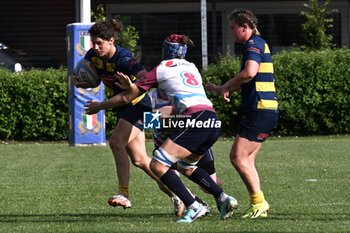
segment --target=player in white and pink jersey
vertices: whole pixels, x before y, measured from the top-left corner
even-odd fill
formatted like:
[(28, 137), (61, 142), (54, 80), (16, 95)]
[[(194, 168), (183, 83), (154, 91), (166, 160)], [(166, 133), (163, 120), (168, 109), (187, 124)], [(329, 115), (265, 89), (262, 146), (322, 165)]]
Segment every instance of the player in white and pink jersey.
[(146, 74), (145, 81), (137, 83), (138, 87), (144, 90), (148, 90), (153, 87), (157, 87), (167, 98), (175, 108), (177, 114), (188, 115), (200, 111), (206, 110), (214, 112), (211, 101), (206, 96), (202, 83), (201, 75), (195, 65), (183, 59), (173, 58), (175, 59), (166, 60), (162, 61), (156, 68)]
[(205, 207), (194, 198), (184, 185), (181, 180), (170, 167), (175, 163), (178, 163), (178, 169), (191, 180), (199, 185), (214, 196), (220, 211), (220, 219), (225, 219), (231, 217), (235, 208), (238, 206), (236, 199), (226, 194), (204, 170), (196, 166), (197, 162), (216, 141), (220, 135), (221, 127), (221, 123), (216, 114), (211, 102), (206, 96), (202, 83), (202, 79), (198, 70), (193, 63), (188, 62), (184, 59), (187, 48), (187, 44), (193, 44), (191, 40), (186, 36), (173, 34), (165, 39), (163, 43), (163, 61), (156, 67), (145, 75), (142, 80), (136, 83), (132, 83), (128, 76), (121, 73), (117, 73), (117, 77), (120, 82), (119, 86), (127, 91), (117, 95), (106, 101), (96, 104), (92, 102), (88, 105), (86, 105), (88, 113), (93, 113), (101, 108), (116, 107), (127, 104), (134, 99), (152, 88), (157, 88), (163, 92), (182, 118), (173, 123), (175, 129), (161, 147), (154, 151), (154, 156), (150, 165), (151, 169), (158, 178), (172, 191), (182, 200), (186, 207), (186, 212), (178, 222), (191, 222), (205, 214)]
[[(170, 103), (170, 101), (166, 99), (165, 95), (158, 89), (155, 89), (146, 94), (150, 96), (153, 111), (160, 111), (162, 120), (168, 120), (174, 117), (174, 107)], [(217, 178), (214, 160), (214, 156), (213, 152), (210, 147), (205, 153), (202, 158), (198, 161), (197, 166), (203, 169), (208, 172), (212, 179), (222, 188), (222, 184), (221, 179)], [(155, 149), (158, 149), (163, 143), (171, 134), (174, 128), (170, 128), (166, 129), (163, 128), (159, 129), (152, 129), (153, 139)], [(175, 163), (171, 168), (176, 170), (177, 167)], [(200, 186), (199, 186), (204, 192), (208, 192)]]

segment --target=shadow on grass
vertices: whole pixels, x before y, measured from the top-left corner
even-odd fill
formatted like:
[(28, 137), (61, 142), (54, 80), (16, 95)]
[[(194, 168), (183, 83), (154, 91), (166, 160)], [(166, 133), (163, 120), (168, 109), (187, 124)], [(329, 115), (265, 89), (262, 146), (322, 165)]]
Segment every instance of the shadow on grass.
[[(287, 213), (279, 213), (269, 214), (267, 219), (266, 220), (291, 220), (295, 221), (296, 220), (301, 221), (305, 220), (322, 221), (328, 222), (329, 221), (338, 221), (349, 220), (348, 213), (343, 212), (345, 213), (333, 213), (329, 214), (319, 213), (306, 213), (308, 214), (302, 213), (289, 214)], [(259, 218), (259, 220), (265, 220), (264, 218)]]
[[(122, 219), (122, 221), (131, 222), (141, 222), (146, 219), (153, 218), (161, 219), (163, 218), (168, 220), (177, 217), (172, 214), (156, 213), (148, 214), (126, 213), (118, 214), (102, 213), (98, 214), (88, 213), (77, 214), (63, 213), (61, 214), (6, 214), (0, 215), (0, 222), (6, 223), (15, 222), (92, 222), (104, 220), (105, 221), (114, 221)], [(311, 213), (307, 214), (297, 214), (275, 213), (273, 214), (269, 214), (268, 218), (261, 218), (253, 220), (249, 219), (242, 219), (237, 216), (233, 217), (234, 221), (240, 220), (244, 222), (245, 221), (286, 221), (294, 220), (302, 221), (306, 220), (321, 221), (339, 221), (348, 220), (348, 215), (345, 213), (340, 213), (328, 215)]]
[(73, 214), (66, 213), (62, 214), (6, 214), (0, 215), (0, 223), (21, 222), (89, 222), (100, 221), (103, 219), (106, 221), (112, 220), (123, 219), (124, 222), (127, 218), (127, 222), (134, 222), (143, 221), (148, 218), (171, 218), (176, 216), (169, 214), (157, 213), (149, 214), (136, 214), (130, 213), (124, 214)]

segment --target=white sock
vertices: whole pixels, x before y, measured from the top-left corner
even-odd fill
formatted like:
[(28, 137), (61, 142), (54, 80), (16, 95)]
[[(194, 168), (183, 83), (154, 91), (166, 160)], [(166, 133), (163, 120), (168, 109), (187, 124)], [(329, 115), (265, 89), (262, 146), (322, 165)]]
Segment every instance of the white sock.
[(195, 201), (194, 203), (189, 206), (188, 205), (188, 209), (198, 209), (200, 204), (199, 202)]
[(228, 195), (226, 193), (222, 192), (222, 193), (219, 197), (217, 201), (220, 205), (221, 204), (227, 199)]

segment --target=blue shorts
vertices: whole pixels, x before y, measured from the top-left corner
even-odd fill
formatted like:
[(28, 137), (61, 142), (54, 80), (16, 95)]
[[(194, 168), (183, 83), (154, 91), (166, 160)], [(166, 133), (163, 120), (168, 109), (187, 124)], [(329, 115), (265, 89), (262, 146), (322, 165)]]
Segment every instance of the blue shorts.
[(145, 129), (144, 128), (143, 123), (143, 112), (150, 112), (152, 111), (152, 107), (150, 98), (148, 95), (144, 95), (146, 96), (136, 104), (134, 105), (129, 104), (127, 105), (117, 109), (117, 123), (118, 125), (119, 119), (123, 119), (127, 121), (133, 125), (141, 130)]
[(198, 125), (194, 127), (187, 127), (183, 128), (177, 127), (174, 131), (169, 137), (173, 142), (185, 148), (191, 152), (198, 155), (203, 155), (216, 141), (220, 135), (221, 131), (221, 123), (218, 118), (215, 112), (205, 110), (203, 111), (197, 112), (191, 115), (187, 120), (192, 122), (195, 118), (195, 122), (203, 123), (203, 126), (209, 126), (207, 127), (197, 127)]
[(258, 111), (254, 111), (246, 114), (243, 118), (240, 124), (240, 127), (238, 133), (239, 136), (247, 139), (250, 141), (260, 142), (264, 142), (274, 128), (277, 123), (279, 115), (279, 111), (273, 112)]

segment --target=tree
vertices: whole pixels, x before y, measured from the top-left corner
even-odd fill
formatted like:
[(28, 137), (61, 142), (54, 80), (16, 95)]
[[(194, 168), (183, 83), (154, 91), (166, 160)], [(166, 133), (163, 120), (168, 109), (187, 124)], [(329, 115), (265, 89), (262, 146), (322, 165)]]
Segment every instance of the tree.
[(94, 21), (104, 21), (106, 20), (105, 11), (103, 5), (104, 4), (98, 4), (96, 9), (96, 13), (93, 11), (91, 11), (91, 16)]
[[(138, 40), (139, 39), (139, 35), (134, 26), (128, 25), (129, 26), (125, 27), (122, 33), (115, 33), (116, 42), (121, 46), (129, 50), (134, 53), (136, 49)], [(92, 11), (91, 14), (93, 20), (98, 22), (99, 21), (104, 21), (106, 20), (105, 11), (103, 5), (104, 4), (98, 4), (96, 9), (96, 13)]]
[(301, 48), (309, 48), (314, 50), (318, 50), (333, 47), (332, 41), (334, 36), (326, 34), (327, 29), (332, 28), (333, 24), (332, 12), (333, 13), (338, 11), (334, 9), (330, 11), (327, 11), (327, 7), (331, 0), (326, 0), (323, 5), (319, 4), (318, 0), (309, 0), (309, 3), (304, 3), (304, 7), (308, 8), (308, 11), (303, 11), (299, 14), (306, 17), (306, 23), (302, 24), (302, 28), (306, 36), (306, 44)]

